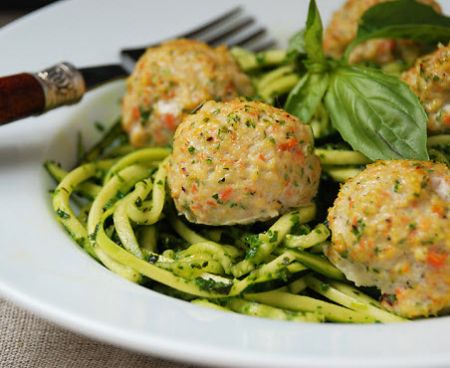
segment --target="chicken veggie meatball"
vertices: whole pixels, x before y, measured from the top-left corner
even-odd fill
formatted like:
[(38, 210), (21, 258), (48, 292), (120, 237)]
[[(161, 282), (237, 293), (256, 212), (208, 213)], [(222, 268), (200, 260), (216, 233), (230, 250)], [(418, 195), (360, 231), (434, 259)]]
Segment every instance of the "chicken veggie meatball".
[(362, 172), (344, 184), (329, 214), (328, 219), (332, 235), (332, 242), (327, 251), (327, 256), (347, 277), (358, 285), (378, 287), (384, 295), (382, 301), (385, 307), (405, 317), (415, 317), (432, 315), (450, 307), (450, 171), (445, 165), (426, 161), (397, 160), (399, 161), (379, 161), (370, 165)]
[[(340, 58), (349, 44), (351, 43), (356, 36), (359, 20), (366, 11), (373, 6), (389, 0), (347, 0), (343, 7), (334, 14), (330, 23), (325, 32), (324, 39), (324, 48), (326, 53), (330, 56), (336, 58)], [(376, 39), (367, 41), (357, 46), (350, 55), (350, 63), (359, 63), (365, 61), (374, 62), (381, 65), (400, 59), (409, 59), (409, 55), (417, 55), (420, 51), (418, 45), (414, 42), (403, 40)], [(420, 2), (432, 6), (435, 11), (441, 13), (441, 7), (435, 0), (417, 0)]]
[(192, 222), (210, 225), (220, 225), (243, 224), (266, 220), (277, 216), (293, 208), (308, 204), (316, 194), (320, 175), (320, 161), (313, 153), (313, 137), (310, 127), (302, 123), (295, 117), (282, 110), (260, 102), (252, 102), (240, 99), (225, 103), (209, 101), (196, 113), (188, 116), (178, 128), (174, 138), (173, 152), (168, 177), (168, 181), (173, 199), (179, 212)]
[(436, 51), (417, 60), (414, 66), (403, 74), (402, 78), (419, 98), (428, 116), (428, 131), (430, 134), (445, 133), (450, 133), (450, 46), (444, 46), (440, 45)]
[(228, 49), (223, 46), (212, 48), (205, 44), (194, 40), (180, 39), (166, 42), (160, 46), (148, 49), (138, 62), (134, 71), (127, 81), (127, 90), (122, 103), (123, 127), (128, 133), (132, 144), (137, 147), (151, 144), (160, 146), (170, 144), (174, 133), (184, 116), (201, 103), (209, 99), (222, 100), (229, 100), (240, 95), (248, 96), (254, 92), (250, 79), (241, 71)]

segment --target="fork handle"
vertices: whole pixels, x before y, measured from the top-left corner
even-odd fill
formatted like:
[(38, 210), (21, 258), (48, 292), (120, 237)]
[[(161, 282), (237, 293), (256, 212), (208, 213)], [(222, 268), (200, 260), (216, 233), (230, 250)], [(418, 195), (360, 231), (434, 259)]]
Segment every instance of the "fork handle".
[(45, 110), (45, 93), (40, 83), (32, 74), (26, 73), (22, 73), (14, 75), (0, 78), (0, 124), (4, 124), (24, 117), (41, 113)]
[(82, 75), (75, 67), (68, 63), (63, 62), (55, 65), (51, 67), (36, 73), (23, 73), (0, 78), (0, 125), (22, 118), (33, 115), (39, 114), (59, 106), (72, 104), (78, 102), (82, 97), (85, 91), (85, 83)]

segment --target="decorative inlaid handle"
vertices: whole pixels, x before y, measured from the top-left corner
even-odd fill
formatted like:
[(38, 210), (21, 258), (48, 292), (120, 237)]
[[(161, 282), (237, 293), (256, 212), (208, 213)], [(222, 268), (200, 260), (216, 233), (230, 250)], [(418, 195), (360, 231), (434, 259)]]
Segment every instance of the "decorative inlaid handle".
[(77, 102), (81, 99), (85, 92), (85, 83), (82, 75), (75, 67), (68, 63), (64, 62), (58, 64), (34, 74), (28, 73), (23, 73), (0, 78), (0, 125), (25, 117), (38, 114), (60, 106), (72, 104)]

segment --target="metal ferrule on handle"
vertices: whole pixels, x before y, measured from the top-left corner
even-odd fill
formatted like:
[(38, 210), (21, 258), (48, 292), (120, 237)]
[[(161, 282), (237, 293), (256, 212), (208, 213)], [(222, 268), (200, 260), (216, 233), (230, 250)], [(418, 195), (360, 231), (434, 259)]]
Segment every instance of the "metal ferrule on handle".
[(47, 111), (60, 106), (73, 104), (79, 101), (83, 96), (86, 90), (85, 82), (81, 73), (71, 64), (66, 62), (62, 62), (39, 72), (33, 74), (42, 87), (45, 97), (45, 111)]

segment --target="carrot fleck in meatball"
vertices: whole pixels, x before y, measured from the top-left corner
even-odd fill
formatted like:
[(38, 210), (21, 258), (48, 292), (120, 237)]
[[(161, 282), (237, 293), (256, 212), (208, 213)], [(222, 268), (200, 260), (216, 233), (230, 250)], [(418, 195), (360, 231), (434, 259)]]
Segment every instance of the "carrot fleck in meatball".
[[(334, 14), (330, 23), (325, 32), (324, 39), (324, 48), (326, 53), (330, 56), (336, 58), (340, 58), (349, 44), (351, 43), (356, 36), (359, 21), (363, 14), (370, 8), (377, 4), (390, 0), (347, 0), (343, 6)], [(407, 57), (408, 54), (416, 54), (420, 51), (418, 45), (414, 42), (402, 40), (377, 39), (367, 41), (357, 46), (350, 55), (350, 63), (357, 63), (367, 61), (374, 62), (381, 65), (400, 59)], [(441, 13), (441, 7), (435, 0), (419, 0), (419, 2), (432, 6), (435, 11)]]
[(223, 46), (213, 48), (203, 43), (193, 40), (180, 39), (169, 41), (157, 47), (149, 48), (139, 60), (132, 74), (127, 81), (127, 90), (123, 99), (122, 110), (123, 119), (122, 124), (129, 135), (131, 143), (135, 146), (154, 145), (164, 146), (171, 143), (175, 131), (185, 115), (201, 103), (210, 99), (221, 100), (229, 100), (240, 95), (248, 96), (254, 92), (250, 79), (241, 71), (228, 49)]
[(430, 134), (445, 133), (450, 133), (450, 46), (444, 46), (440, 45), (436, 51), (418, 59), (413, 67), (402, 74), (402, 78), (419, 98), (428, 116), (428, 131)]
[(226, 103), (210, 101), (195, 113), (186, 117), (176, 132), (168, 177), (171, 193), (179, 213), (185, 215), (190, 222), (212, 225), (244, 224), (273, 218), (293, 208), (308, 204), (316, 194), (320, 176), (320, 160), (313, 154), (313, 137), (310, 127), (302, 123), (295, 117), (282, 110), (260, 102), (252, 102), (241, 99), (237, 99)]
[(384, 306), (400, 315), (407, 317), (416, 317), (436, 314), (450, 306), (450, 170), (445, 165), (426, 161), (396, 160), (394, 161), (379, 161), (370, 165), (362, 172), (344, 184), (328, 216), (329, 225), (332, 233), (332, 242), (327, 251), (327, 256), (347, 277), (358, 285), (378, 287), (384, 295), (382, 301)]

